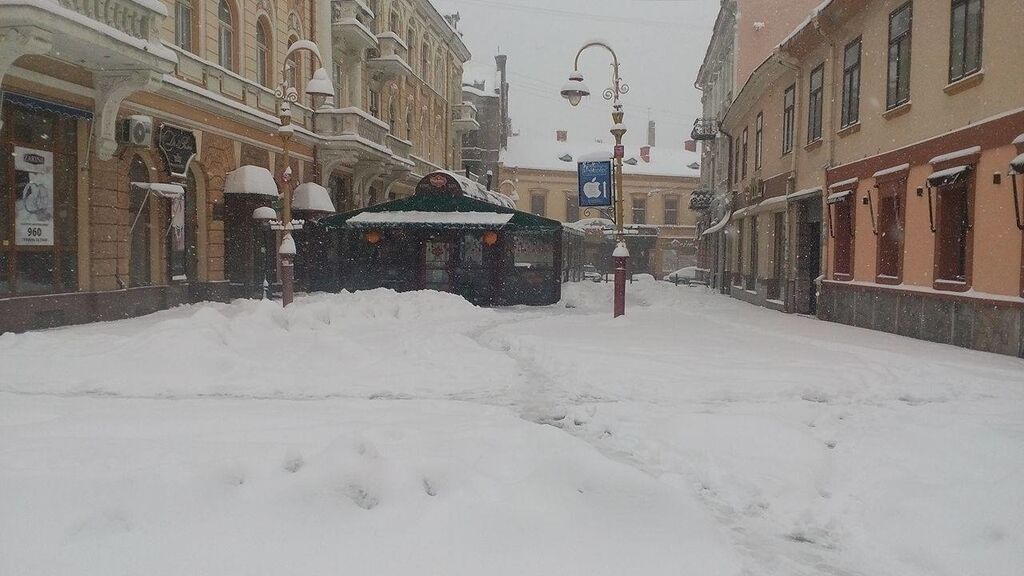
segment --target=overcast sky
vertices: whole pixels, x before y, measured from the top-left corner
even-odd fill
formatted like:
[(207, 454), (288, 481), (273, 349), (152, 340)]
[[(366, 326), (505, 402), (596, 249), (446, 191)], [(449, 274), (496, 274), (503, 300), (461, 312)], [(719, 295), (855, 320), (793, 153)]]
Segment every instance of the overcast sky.
[(478, 77), (493, 78), (494, 56), (500, 52), (507, 54), (511, 90), (510, 103), (513, 126), (525, 138), (554, 138), (555, 129), (569, 129), (573, 139), (610, 138), (610, 107), (599, 94), (611, 83), (610, 55), (592, 48), (584, 54), (580, 67), (593, 94), (588, 103), (572, 109), (557, 93), (568, 77), (576, 51), (589, 39), (607, 40), (620, 56), (622, 77), (632, 88), (624, 100), (626, 108), (627, 142), (636, 144), (645, 139), (648, 118), (657, 121), (658, 146), (681, 146), (700, 110), (700, 95), (693, 85), (719, 6), (719, 0), (432, 0), (442, 13), (460, 12), (460, 29), (473, 56), (466, 68), (465, 81)]

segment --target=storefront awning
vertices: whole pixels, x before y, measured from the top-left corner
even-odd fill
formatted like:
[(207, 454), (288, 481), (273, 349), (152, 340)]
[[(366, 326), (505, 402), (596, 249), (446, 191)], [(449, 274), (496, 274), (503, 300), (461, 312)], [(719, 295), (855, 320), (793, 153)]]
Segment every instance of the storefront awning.
[(1024, 174), (1024, 154), (1021, 154), (1011, 161), (1010, 165), (1014, 172), (1018, 174)]
[(934, 188), (951, 185), (958, 182), (970, 172), (972, 166), (963, 165), (935, 172), (928, 177), (928, 184)]
[(787, 197), (788, 201), (793, 201), (802, 199), (813, 196), (820, 195), (823, 189), (819, 186), (820, 187), (815, 187), (801, 190), (788, 195)]
[(732, 214), (731, 212), (727, 212), (719, 221), (701, 233), (701, 237), (716, 233), (723, 229), (729, 222), (731, 220)]
[(173, 199), (183, 197), (185, 193), (184, 188), (179, 184), (155, 183), (133, 182), (131, 184), (136, 190), (148, 192), (160, 197)]
[(248, 194), (278, 197), (279, 195), (276, 183), (270, 171), (265, 168), (249, 165), (245, 165), (232, 172), (228, 173), (225, 179), (224, 194)]
[(2, 96), (3, 101), (19, 106), (42, 112), (49, 112), (71, 118), (79, 118), (87, 120), (91, 120), (94, 116), (91, 112), (69, 106), (35, 98), (12, 92), (4, 92)]
[(827, 198), (827, 204), (835, 204), (840, 202), (844, 200), (854, 192), (851, 190), (844, 190), (846, 191), (831, 193)]
[(488, 226), (497, 227), (508, 223), (514, 215), (509, 213), (474, 212), (438, 212), (416, 211), (392, 211), (388, 212), (363, 212), (347, 220), (350, 225), (361, 226), (369, 226), (382, 224), (395, 225), (407, 224), (416, 225), (423, 225)]

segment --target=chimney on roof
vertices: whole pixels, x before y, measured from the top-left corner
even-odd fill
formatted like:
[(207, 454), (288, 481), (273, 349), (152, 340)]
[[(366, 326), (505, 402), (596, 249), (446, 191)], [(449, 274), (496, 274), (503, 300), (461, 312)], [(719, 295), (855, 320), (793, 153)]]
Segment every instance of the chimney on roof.
[(693, 139), (689, 139), (684, 142), (684, 147), (686, 151), (692, 152), (696, 152), (697, 148), (696, 141), (692, 140)]
[(556, 133), (556, 140), (559, 142), (566, 142), (567, 140), (567, 131), (565, 130), (557, 130)]
[(656, 145), (656, 132), (655, 121), (652, 120), (648, 122), (648, 132), (647, 145), (653, 147)]

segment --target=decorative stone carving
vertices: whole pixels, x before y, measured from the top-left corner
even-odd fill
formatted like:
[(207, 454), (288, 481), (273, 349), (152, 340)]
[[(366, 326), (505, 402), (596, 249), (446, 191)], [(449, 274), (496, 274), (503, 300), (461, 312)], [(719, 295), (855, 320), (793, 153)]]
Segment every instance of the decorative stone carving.
[(121, 104), (125, 98), (137, 91), (155, 92), (162, 82), (162, 78), (159, 73), (146, 70), (137, 70), (133, 71), (99, 71), (94, 73), (95, 105), (94, 122), (96, 127), (95, 134), (96, 155), (102, 160), (112, 159), (117, 150), (116, 129), (117, 114)]

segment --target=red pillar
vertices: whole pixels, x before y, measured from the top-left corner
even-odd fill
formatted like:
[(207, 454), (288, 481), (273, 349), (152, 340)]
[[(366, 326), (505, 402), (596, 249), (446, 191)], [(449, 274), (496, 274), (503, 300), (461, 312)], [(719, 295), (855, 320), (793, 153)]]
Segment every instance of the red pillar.
[(629, 257), (629, 253), (624, 242), (619, 242), (614, 250), (613, 255), (615, 265), (614, 288), (614, 310), (613, 317), (617, 317), (625, 315), (625, 295), (627, 263)]

